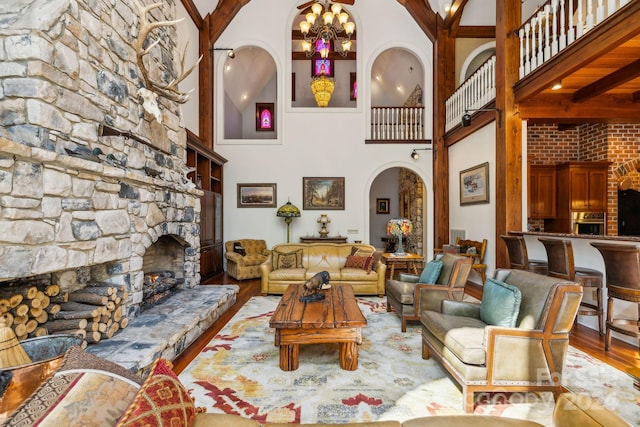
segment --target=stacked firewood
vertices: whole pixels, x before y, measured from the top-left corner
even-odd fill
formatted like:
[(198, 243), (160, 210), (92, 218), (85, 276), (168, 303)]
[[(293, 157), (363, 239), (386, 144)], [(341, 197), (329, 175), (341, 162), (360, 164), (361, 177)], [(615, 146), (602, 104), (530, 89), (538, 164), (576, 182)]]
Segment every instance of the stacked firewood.
[(72, 292), (61, 292), (59, 286), (54, 284), (48, 285), (41, 290), (38, 286), (12, 287), (0, 291), (0, 314), (7, 314), (8, 324), (14, 331), (19, 340), (52, 334), (69, 334), (82, 336), (84, 345), (98, 342), (103, 339), (109, 339), (120, 329), (125, 328), (128, 324), (128, 319), (123, 311), (122, 304), (127, 297), (124, 286), (103, 282), (95, 282), (79, 290)]

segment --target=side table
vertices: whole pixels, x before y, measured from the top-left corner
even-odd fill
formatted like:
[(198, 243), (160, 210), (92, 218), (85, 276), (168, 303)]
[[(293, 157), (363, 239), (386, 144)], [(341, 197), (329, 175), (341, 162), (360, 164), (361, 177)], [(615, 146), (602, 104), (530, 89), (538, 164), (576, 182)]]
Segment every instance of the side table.
[(389, 278), (394, 280), (394, 276), (396, 268), (408, 271), (412, 270), (414, 274), (418, 274), (417, 264), (423, 264), (424, 258), (420, 255), (410, 253), (400, 256), (393, 253), (383, 253), (382, 258), (387, 266), (388, 267), (387, 271), (389, 272)]

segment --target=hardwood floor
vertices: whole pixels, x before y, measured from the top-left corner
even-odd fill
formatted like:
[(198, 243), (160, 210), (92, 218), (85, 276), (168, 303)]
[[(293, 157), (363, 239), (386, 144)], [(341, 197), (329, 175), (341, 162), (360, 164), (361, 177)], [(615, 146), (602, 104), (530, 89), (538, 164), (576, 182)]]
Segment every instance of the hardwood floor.
[[(637, 347), (618, 340), (613, 339), (610, 351), (604, 352), (604, 337), (600, 337), (597, 331), (578, 324), (571, 333), (571, 345), (600, 360), (624, 372), (628, 372), (629, 369), (640, 369), (640, 355)], [(260, 279), (254, 279), (239, 281), (229, 277), (225, 273), (204, 281), (204, 285), (226, 284), (237, 283), (240, 287), (236, 303), (226, 312), (202, 335), (190, 346), (181, 353), (174, 361), (174, 372), (180, 373), (246, 302), (252, 297), (260, 294)]]

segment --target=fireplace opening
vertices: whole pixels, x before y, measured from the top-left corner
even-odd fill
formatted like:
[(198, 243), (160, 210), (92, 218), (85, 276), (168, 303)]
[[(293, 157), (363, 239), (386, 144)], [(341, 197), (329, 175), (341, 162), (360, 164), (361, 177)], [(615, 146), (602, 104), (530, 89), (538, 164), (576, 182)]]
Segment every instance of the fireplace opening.
[(156, 242), (147, 249), (143, 257), (143, 269), (144, 276), (142, 294), (142, 300), (140, 303), (140, 313), (166, 300), (174, 293), (184, 285), (185, 249), (187, 244), (177, 236), (171, 235), (166, 235), (160, 237)]

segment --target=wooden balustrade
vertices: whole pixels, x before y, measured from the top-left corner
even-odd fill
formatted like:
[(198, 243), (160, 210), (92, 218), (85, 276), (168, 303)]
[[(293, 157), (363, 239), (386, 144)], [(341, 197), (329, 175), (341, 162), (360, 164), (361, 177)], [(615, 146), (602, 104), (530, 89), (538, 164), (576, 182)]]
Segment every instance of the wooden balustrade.
[(424, 107), (371, 107), (371, 140), (420, 140), (424, 139)]

